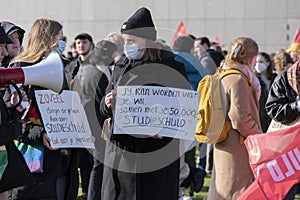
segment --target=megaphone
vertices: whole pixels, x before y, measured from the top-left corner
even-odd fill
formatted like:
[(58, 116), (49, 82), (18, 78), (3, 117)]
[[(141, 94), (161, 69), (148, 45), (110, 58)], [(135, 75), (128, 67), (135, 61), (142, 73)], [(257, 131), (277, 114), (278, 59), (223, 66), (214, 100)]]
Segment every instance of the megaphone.
[(58, 53), (52, 51), (47, 58), (36, 64), (31, 66), (26, 67), (26, 66), (22, 67), (4, 68), (0, 68), (0, 87), (8, 87), (10, 79), (16, 83), (16, 84), (20, 83), (23, 85), (34, 85), (43, 87), (51, 90), (58, 93), (62, 91), (64, 78), (63, 65), (62, 61)]

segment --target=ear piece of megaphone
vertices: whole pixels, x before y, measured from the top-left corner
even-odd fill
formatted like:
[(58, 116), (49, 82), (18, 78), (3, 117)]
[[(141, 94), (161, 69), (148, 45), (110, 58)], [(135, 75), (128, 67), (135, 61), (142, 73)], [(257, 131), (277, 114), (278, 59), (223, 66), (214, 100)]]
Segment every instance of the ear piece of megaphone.
[(64, 79), (63, 64), (59, 54), (55, 52), (51, 52), (47, 58), (36, 64), (31, 66), (26, 67), (26, 66), (22, 67), (4, 68), (0, 68), (0, 87), (9, 87), (9, 80), (13, 80), (16, 84), (20, 83), (24, 85), (34, 85), (43, 87), (51, 90), (58, 93), (62, 91), (63, 83)]

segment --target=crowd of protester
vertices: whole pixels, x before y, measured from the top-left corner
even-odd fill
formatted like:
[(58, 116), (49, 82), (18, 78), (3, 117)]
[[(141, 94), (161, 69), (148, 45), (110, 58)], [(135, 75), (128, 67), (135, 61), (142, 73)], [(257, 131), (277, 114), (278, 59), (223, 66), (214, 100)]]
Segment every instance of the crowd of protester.
[[(51, 148), (50, 137), (45, 131), (34, 91), (47, 89), (33, 85), (21, 87), (23, 101), (28, 101), (30, 106), (26, 108), (17, 104), (17, 94), (8, 88), (2, 88), (0, 104), (1, 111), (0, 140), (0, 149), (8, 152), (8, 162), (0, 180), (0, 200), (4, 199), (93, 200), (154, 200), (185, 200), (192, 199), (194, 192), (199, 192), (203, 187), (205, 177), (209, 174), (211, 179), (207, 200), (236, 199), (252, 183), (254, 178), (248, 160), (248, 153), (244, 144), (240, 142), (240, 137), (246, 138), (248, 135), (266, 133), (272, 118), (285, 124), (297, 120), (300, 114), (299, 85), (299, 74), (300, 44), (294, 44), (289, 50), (279, 49), (276, 53), (261, 52), (255, 38), (242, 37), (234, 38), (228, 53), (221, 45), (210, 41), (208, 37), (191, 35), (178, 37), (171, 47), (162, 39), (157, 37), (157, 32), (149, 9), (143, 7), (139, 9), (122, 24), (120, 32), (109, 33), (102, 41), (95, 42), (89, 33), (81, 32), (76, 35), (70, 47), (66, 50), (66, 43), (62, 24), (52, 19), (37, 19), (28, 31), (11, 22), (0, 22), (0, 65), (6, 68), (31, 66), (45, 59), (52, 50), (58, 53), (64, 64), (64, 90), (72, 90), (78, 92), (88, 120), (92, 135), (95, 139), (95, 149), (75, 148)], [(238, 74), (227, 76), (222, 80), (226, 97), (230, 103), (226, 109), (226, 119), (230, 121), (232, 126), (225, 141), (214, 145), (195, 142), (181, 155), (179, 154), (180, 140), (173, 138), (154, 135), (147, 137), (134, 137), (129, 134), (113, 135), (114, 118), (113, 103), (116, 93), (116, 86), (135, 85), (160, 85), (177, 88), (196, 90), (201, 79), (207, 75), (213, 75), (219, 67), (223, 70), (234, 68), (238, 69), (246, 76), (248, 80)], [(44, 172), (32, 173), (26, 168), (26, 164), (13, 141), (21, 138), (24, 143), (44, 146)], [(146, 169), (147, 163), (154, 163), (169, 157), (176, 158), (171, 162), (153, 170)], [(166, 147), (170, 148), (157, 158), (146, 155)], [(299, 186), (295, 184), (285, 199), (294, 199)], [(189, 188), (189, 194), (183, 194), (181, 190)], [(142, 158), (130, 154), (144, 154)], [(177, 77), (170, 72), (176, 70)], [(23, 119), (31, 120), (28, 125)], [(77, 194), (81, 186), (81, 195)], [(196, 156), (196, 148), (200, 150)], [(26, 31), (27, 37), (23, 38)]]

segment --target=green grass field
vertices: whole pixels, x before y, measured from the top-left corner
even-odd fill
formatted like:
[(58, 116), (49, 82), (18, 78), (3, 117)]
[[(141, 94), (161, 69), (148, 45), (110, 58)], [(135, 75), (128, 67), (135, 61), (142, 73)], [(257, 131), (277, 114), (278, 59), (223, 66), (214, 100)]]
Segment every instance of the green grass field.
[[(209, 190), (210, 178), (210, 174), (208, 174), (205, 179), (204, 185), (202, 189), (199, 193), (195, 193), (194, 191), (193, 199), (196, 200), (201, 200), (205, 197), (207, 196), (208, 188)], [(183, 195), (184, 193), (187, 197), (189, 195), (189, 191), (191, 190), (187, 189), (183, 191)]]

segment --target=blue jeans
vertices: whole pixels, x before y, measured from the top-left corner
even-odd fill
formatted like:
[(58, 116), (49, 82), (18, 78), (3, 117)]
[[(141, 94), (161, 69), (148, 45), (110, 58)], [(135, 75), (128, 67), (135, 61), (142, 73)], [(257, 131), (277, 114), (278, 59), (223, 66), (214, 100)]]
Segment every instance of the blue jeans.
[(199, 143), (199, 167), (201, 170), (205, 170), (206, 168), (206, 159), (207, 155), (206, 157), (207, 151), (207, 144), (205, 143)]

